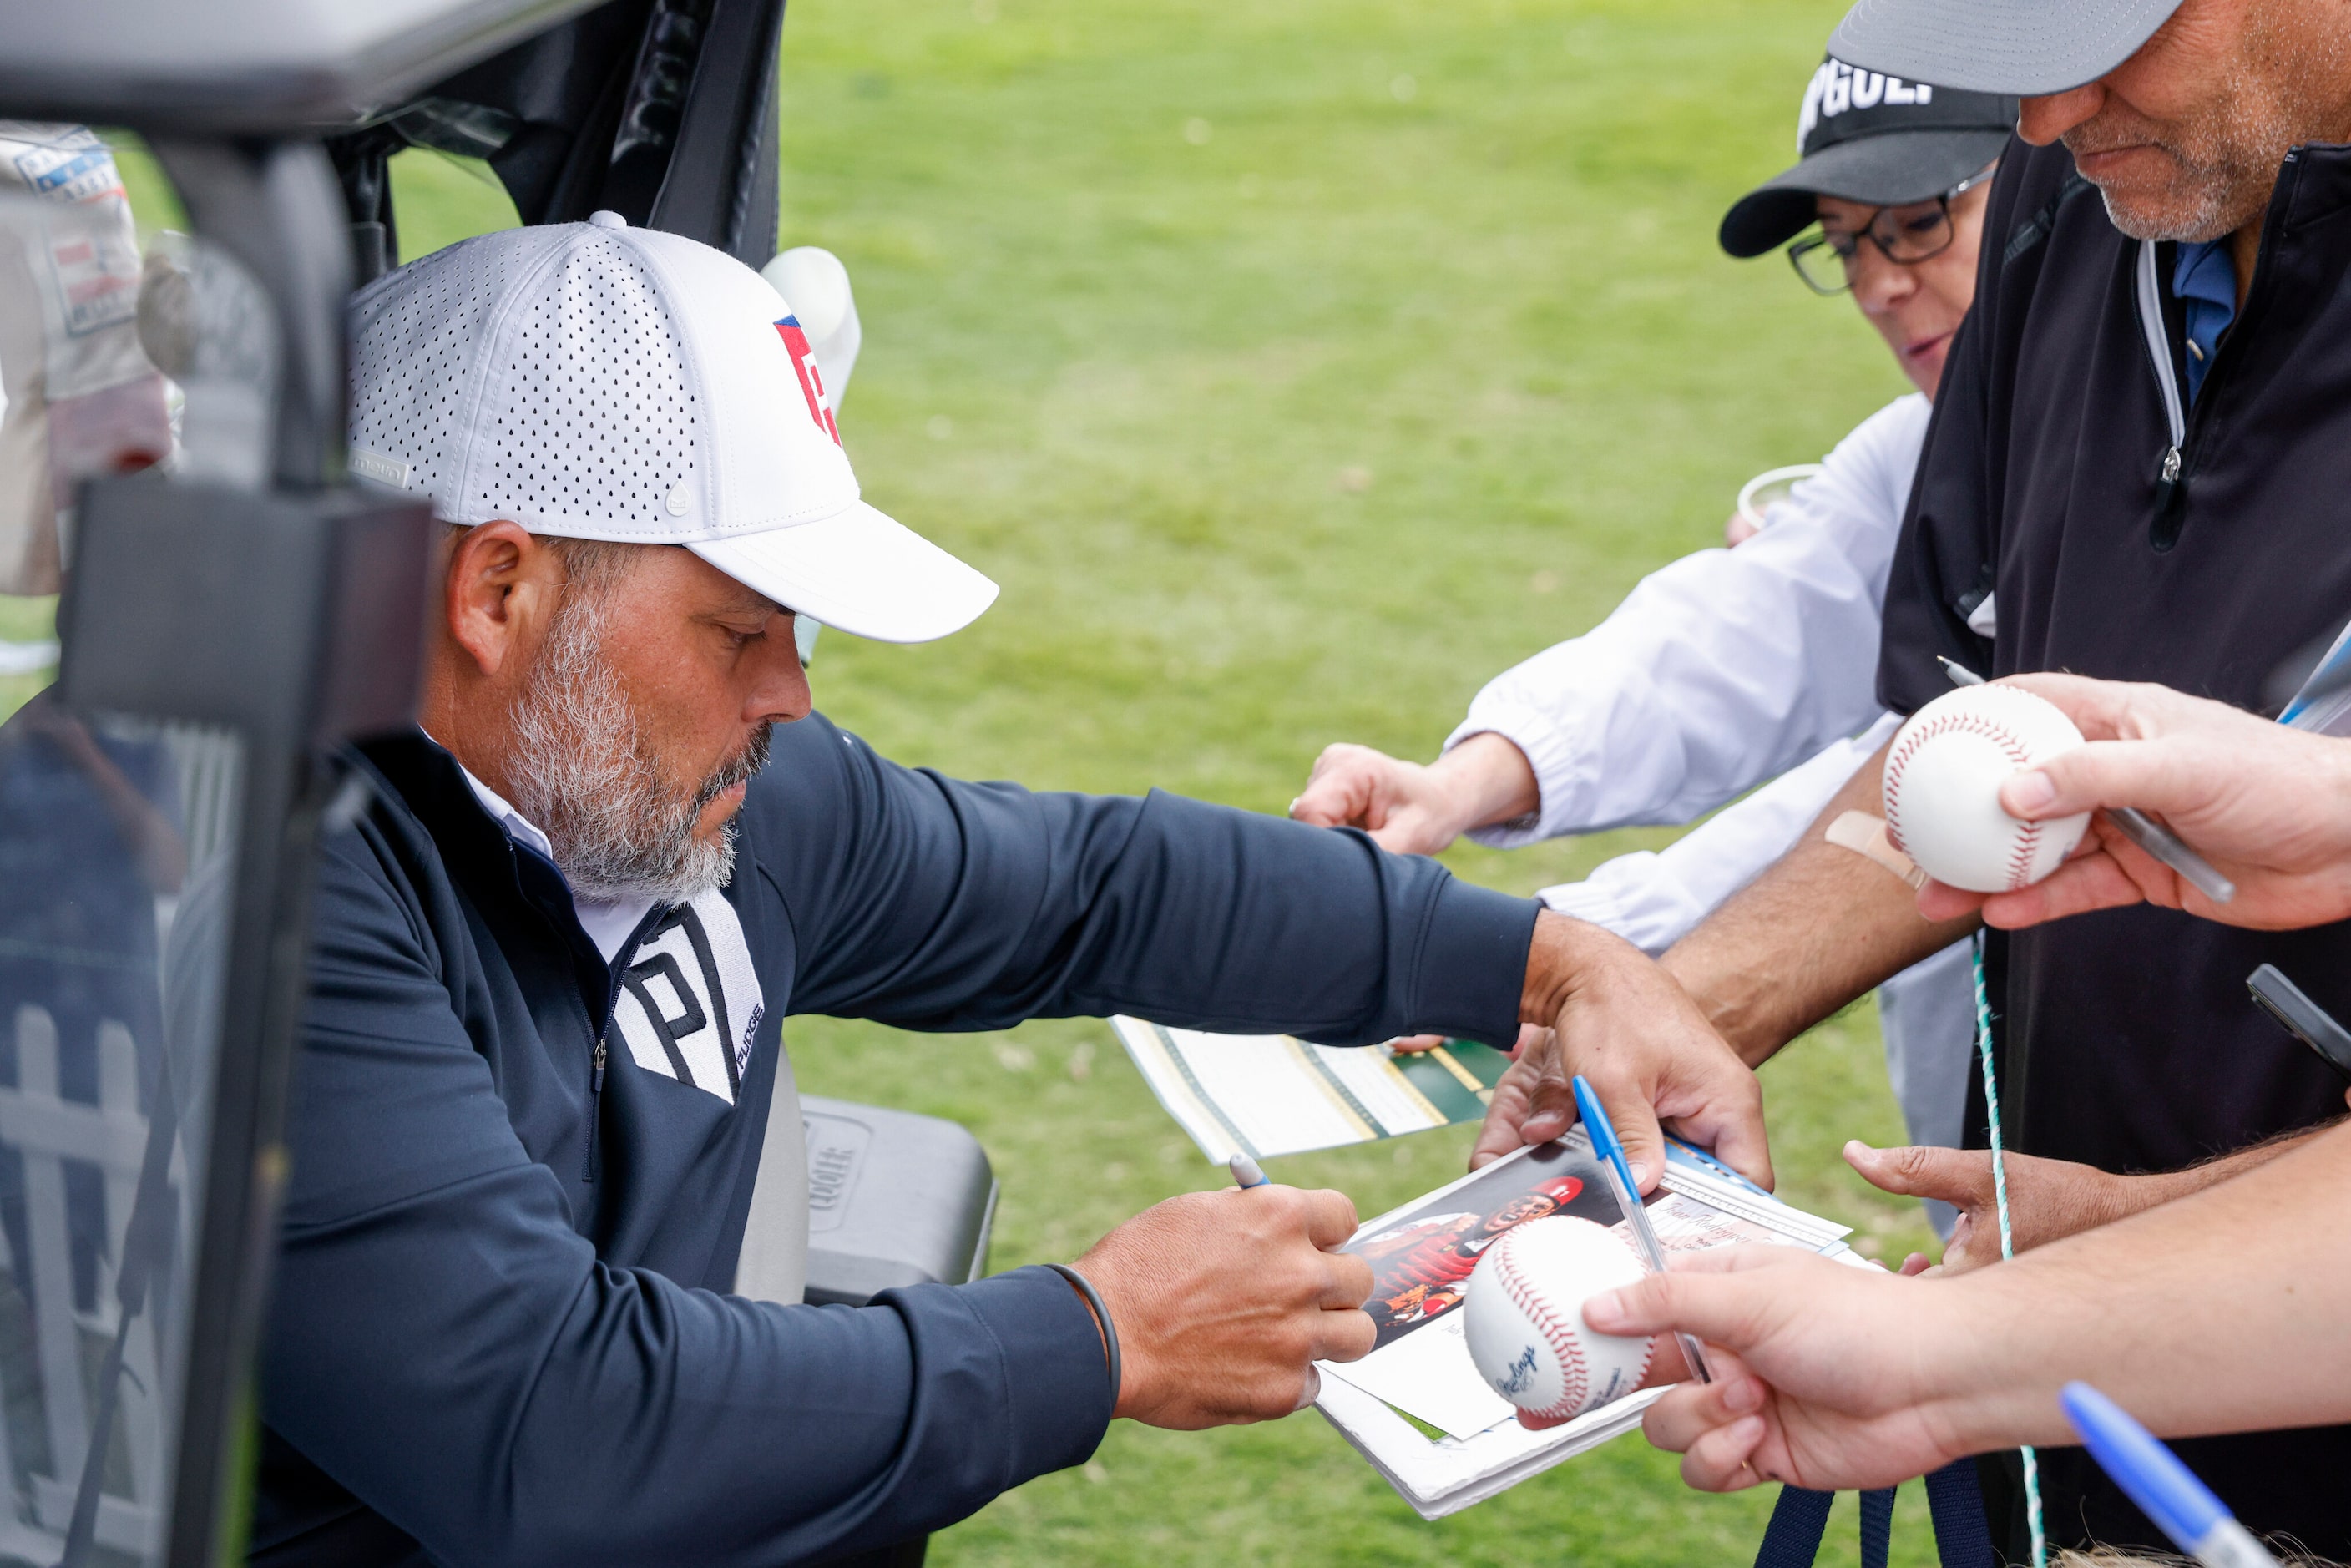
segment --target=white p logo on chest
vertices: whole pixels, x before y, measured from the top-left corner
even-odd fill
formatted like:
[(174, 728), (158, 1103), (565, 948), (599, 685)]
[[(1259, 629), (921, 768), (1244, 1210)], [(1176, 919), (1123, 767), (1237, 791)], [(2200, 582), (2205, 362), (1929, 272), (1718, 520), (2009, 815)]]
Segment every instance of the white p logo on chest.
[(764, 998), (737, 915), (721, 893), (713, 889), (668, 912), (634, 950), (615, 1003), (612, 1024), (636, 1065), (735, 1103), (764, 1013)]

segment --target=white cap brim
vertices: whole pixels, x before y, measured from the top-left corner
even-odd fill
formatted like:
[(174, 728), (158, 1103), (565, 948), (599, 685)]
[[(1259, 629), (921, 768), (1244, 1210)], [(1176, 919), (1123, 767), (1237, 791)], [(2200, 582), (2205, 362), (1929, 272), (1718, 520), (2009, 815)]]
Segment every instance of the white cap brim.
[(726, 574), (784, 607), (852, 635), (893, 643), (919, 643), (944, 637), (969, 624), (993, 602), (1000, 590), (990, 579), (862, 500), (825, 518), (716, 539), (691, 542), (685, 547)]

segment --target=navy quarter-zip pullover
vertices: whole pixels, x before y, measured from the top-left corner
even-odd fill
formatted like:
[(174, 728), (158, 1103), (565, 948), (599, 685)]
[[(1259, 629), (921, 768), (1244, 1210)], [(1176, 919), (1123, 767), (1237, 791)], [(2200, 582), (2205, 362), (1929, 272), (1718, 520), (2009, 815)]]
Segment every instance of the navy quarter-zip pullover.
[[(2149, 257), (2112, 225), (2095, 192), (2076, 184), (2070, 153), (2013, 142), (1986, 208), (1976, 303), (1952, 346), (1889, 580), (1878, 689), (1887, 706), (1907, 713), (1949, 688), (1936, 655), (1997, 674), (2060, 670), (2108, 679), (2152, 682), (2260, 711), (2273, 674), (2351, 617), (2351, 148), (2305, 145), (2288, 155), (2264, 216), (2258, 265), (2242, 309), (2212, 344), (2192, 402), (2178, 395), (2189, 362), (2181, 299), (2156, 284), (2174, 277), (2175, 246)], [(2008, 1146), (2116, 1172), (2172, 1170), (2342, 1115), (2341, 1082), (2248, 1001), (2246, 977), (2271, 961), (2339, 1017), (2351, 1008), (2351, 922), (2292, 933), (2239, 930), (2145, 904), (1990, 936), (1987, 951)], [(2291, 1534), (2321, 1557), (2351, 1558), (2351, 1427), (2183, 1441), (2180, 1454), (2256, 1532)], [(2053, 1543), (2163, 1547), (2164, 1538), (2079, 1449), (2055, 1449), (2040, 1461)], [(1997, 606), (1991, 637), (1970, 629), (1988, 593)]]
[[(892, 1291), (869, 1308), (776, 1306), (730, 1295), (788, 1013), (864, 1017), (918, 1030), (998, 1030), (1031, 1017), (1137, 1013), (1192, 1026), (1361, 1043), (1430, 1030), (1511, 1043), (1537, 906), (1457, 882), (1430, 860), (1385, 855), (1366, 839), (1166, 796), (1094, 798), (956, 781), (893, 765), (818, 716), (776, 729), (771, 762), (747, 790), (726, 907), (684, 930), (656, 909), (632, 946), (676, 964), (606, 962), (579, 926), (560, 875), (486, 817), (451, 757), (419, 734), (367, 748), (377, 797), (359, 822), (327, 841), (290, 1145), (293, 1166), (262, 1371), (263, 1456), (253, 1556), (270, 1564), (785, 1564), (875, 1546), (946, 1524), (1028, 1478), (1083, 1461), (1102, 1437), (1113, 1398), (1092, 1317), (1061, 1277), (1032, 1267), (969, 1285)], [(747, 954), (765, 1021), (712, 1019), (754, 981), (718, 978)]]

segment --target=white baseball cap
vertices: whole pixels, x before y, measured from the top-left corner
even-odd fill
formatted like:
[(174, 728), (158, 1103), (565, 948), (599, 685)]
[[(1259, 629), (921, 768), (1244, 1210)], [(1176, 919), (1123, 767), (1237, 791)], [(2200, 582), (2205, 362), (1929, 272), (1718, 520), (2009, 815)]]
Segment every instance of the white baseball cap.
[(970, 623), (998, 593), (989, 579), (860, 499), (818, 363), (788, 303), (760, 275), (716, 249), (598, 212), (586, 223), (517, 228), (459, 243), (385, 275), (354, 298), (350, 469), (355, 476), (430, 498), (441, 518), (464, 525), (509, 518), (536, 534), (685, 547), (741, 583), (799, 614), (857, 635), (898, 643), (934, 640)]

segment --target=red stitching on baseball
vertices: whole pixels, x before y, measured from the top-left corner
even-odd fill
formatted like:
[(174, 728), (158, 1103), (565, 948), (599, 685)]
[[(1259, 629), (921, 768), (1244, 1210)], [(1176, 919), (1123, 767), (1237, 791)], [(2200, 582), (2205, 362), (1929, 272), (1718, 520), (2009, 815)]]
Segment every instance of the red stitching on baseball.
[[(1590, 1393), (1591, 1375), (1575, 1333), (1518, 1270), (1514, 1244), (1523, 1230), (1512, 1229), (1495, 1249), (1497, 1272), (1514, 1304), (1525, 1313), (1562, 1363), (1562, 1394), (1557, 1404), (1530, 1413), (1547, 1420), (1565, 1420), (1577, 1415)], [(1635, 1388), (1646, 1376), (1656, 1354), (1657, 1335), (1647, 1338), (1642, 1361), (1632, 1380)], [(1646, 1272), (1648, 1267), (1627, 1238), (1611, 1227), (1606, 1230)]]
[[(1986, 716), (1970, 711), (1942, 713), (1902, 734), (1886, 763), (1882, 795), (1886, 808), (1888, 841), (1907, 856), (1909, 852), (1902, 839), (1898, 806), (1901, 780), (1913, 756), (1927, 741), (1949, 734), (1973, 734), (1993, 741), (2020, 769), (2031, 766), (2031, 756), (2015, 735)], [(2009, 887), (2011, 891), (2025, 885), (2022, 873), (2030, 867), (2030, 850), (2038, 842), (2040, 823), (2022, 824), (2024, 831), (2021, 842), (2023, 862), (2011, 855)]]
[(1498, 1270), (1513, 1303), (1526, 1314), (1562, 1364), (1562, 1389), (1559, 1402), (1531, 1413), (1542, 1419), (1562, 1420), (1576, 1416), (1589, 1389), (1590, 1378), (1580, 1344), (1572, 1329), (1518, 1271), (1513, 1244), (1521, 1231), (1513, 1228), (1498, 1247)]
[(2042, 824), (2038, 822), (2023, 824), (2023, 830), (2018, 836), (2015, 848), (2011, 856), (2008, 890), (2015, 891), (2030, 884), (2032, 862), (2039, 841)]

